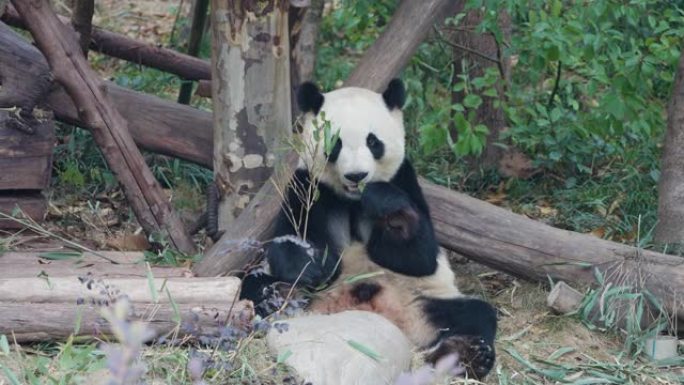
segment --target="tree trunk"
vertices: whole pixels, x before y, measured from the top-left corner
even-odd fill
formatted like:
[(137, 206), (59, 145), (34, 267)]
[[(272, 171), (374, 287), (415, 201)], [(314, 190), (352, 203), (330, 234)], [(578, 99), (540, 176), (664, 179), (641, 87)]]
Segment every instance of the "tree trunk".
[(264, 184), (271, 174), (277, 159), (276, 152), (291, 132), (289, 49), (287, 6), (287, 0), (271, 0), (259, 3), (215, 0), (211, 2), (212, 50), (212, 91), (214, 118), (214, 169), (215, 181), (221, 192), (222, 199), (219, 205), (219, 231), (226, 230)]
[(79, 116), (93, 127), (93, 136), (112, 170), (122, 184), (126, 197), (142, 227), (148, 234), (161, 231), (176, 249), (190, 253), (194, 252), (194, 245), (175, 212), (174, 212), (129, 134), (126, 121), (112, 105), (100, 79), (92, 70), (79, 50), (76, 37), (73, 31), (62, 24), (52, 10), (49, 3), (45, 0), (32, 2), (14, 1), (15, 6), (26, 22), (39, 47), (48, 59), (55, 77), (65, 88), (79, 108)]
[(354, 86), (372, 89), (376, 91), (383, 90), (390, 81), (394, 77), (402, 70), (420, 44), (425, 39), (435, 23), (439, 23), (447, 17), (454, 14), (463, 8), (463, 1), (459, 0), (402, 0), (390, 22), (376, 41), (366, 52), (357, 66), (345, 83), (346, 86)]
[(684, 243), (684, 48), (681, 54), (669, 105), (667, 118), (668, 122), (661, 165), (661, 172), (658, 189), (659, 193), (658, 218), (655, 235), (656, 241), (663, 243)]
[[(482, 77), (487, 69), (493, 67), (499, 71), (501, 78), (495, 87), (502, 101), (505, 97), (505, 83), (509, 69), (507, 63), (501, 55), (501, 50), (493, 34), (476, 32), (476, 28), (483, 20), (482, 10), (476, 9), (468, 12), (459, 25), (459, 31), (450, 34), (450, 40), (453, 44), (453, 57), (456, 68), (453, 79), (455, 83), (463, 80), (457, 75), (465, 75), (470, 79)], [(489, 130), (483, 152), (473, 164), (486, 168), (496, 167), (501, 158), (503, 149), (495, 144), (499, 139), (499, 134), (506, 125), (505, 115), (502, 108), (495, 106), (496, 98), (481, 95), (483, 102), (476, 110), (475, 121), (470, 123), (485, 125)], [(499, 27), (502, 32), (502, 36), (505, 41), (510, 40), (511, 20), (506, 12), (500, 12), (499, 17)], [(461, 103), (466, 95), (463, 91), (452, 91), (452, 103)], [(453, 136), (457, 137), (456, 127), (452, 125), (451, 132)], [(475, 92), (472, 88), (469, 92)]]
[[(312, 80), (314, 74), (316, 54), (316, 42), (322, 18), (323, 9), (325, 4), (325, 0), (311, 0), (309, 6), (304, 8), (291, 7), (290, 12), (290, 27), (291, 31), (290, 36), (291, 58), (291, 78), (292, 92), (291, 100), (296, 100), (295, 93), (297, 87), (304, 82)], [(297, 110), (296, 103), (292, 103), (293, 115)]]

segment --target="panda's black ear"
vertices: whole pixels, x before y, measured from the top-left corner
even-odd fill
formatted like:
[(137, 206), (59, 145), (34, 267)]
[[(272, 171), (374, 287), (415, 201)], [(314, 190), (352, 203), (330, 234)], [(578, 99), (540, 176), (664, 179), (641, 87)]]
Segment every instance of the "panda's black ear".
[(319, 113), (325, 99), (323, 95), (315, 84), (311, 82), (305, 82), (299, 86), (297, 90), (297, 103), (300, 110), (305, 113), (312, 112), (314, 115)]
[(387, 107), (391, 110), (396, 109), (394, 108), (401, 109), (405, 102), (406, 96), (405, 89), (402, 81), (397, 78), (393, 78), (390, 82), (387, 88), (382, 95)]

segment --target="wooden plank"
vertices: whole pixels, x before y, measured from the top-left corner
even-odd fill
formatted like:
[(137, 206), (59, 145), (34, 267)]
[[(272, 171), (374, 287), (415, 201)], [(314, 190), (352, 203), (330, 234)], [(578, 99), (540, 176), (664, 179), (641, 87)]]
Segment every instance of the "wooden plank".
[[(108, 291), (103, 295), (114, 298), (118, 297), (119, 293), (124, 294), (131, 303), (148, 303), (171, 304), (171, 302), (190, 304), (221, 303), (229, 304), (237, 297), (240, 286), (240, 279), (233, 277), (207, 278), (157, 278), (149, 279), (145, 277), (139, 278), (103, 278), (98, 276), (84, 277), (74, 276), (48, 277), (0, 278), (0, 302), (12, 303), (75, 303), (79, 299), (86, 299), (92, 297), (103, 297), (101, 291)], [(4, 276), (11, 276), (11, 272), (6, 272)]]
[[(28, 191), (18, 192), (15, 191), (11, 192), (0, 192), (0, 212), (11, 216), (17, 206), (30, 218), (38, 222), (42, 221), (47, 211), (47, 200), (40, 192), (34, 191)], [(0, 218), (0, 229), (17, 229), (22, 227), (19, 223), (10, 219)]]
[[(0, 255), (0, 271), (6, 272), (5, 277), (22, 278), (36, 277), (45, 275), (49, 277), (84, 276), (90, 273), (103, 278), (127, 277), (131, 278), (140, 277), (146, 277), (147, 271), (144, 254), (140, 252), (122, 252), (100, 251), (95, 254), (86, 252), (77, 257), (61, 259), (50, 259), (50, 255), (65, 251), (61, 250), (54, 251), (47, 250), (43, 251), (29, 251), (7, 252)], [(157, 266), (151, 268), (153, 276), (157, 278), (190, 277), (191, 273), (189, 269), (177, 267), (161, 267)]]
[[(11, 336), (19, 343), (67, 339), (71, 335), (98, 338), (111, 334), (107, 325), (101, 315), (102, 307), (86, 304), (78, 306), (75, 302), (38, 304), (30, 303), (12, 303), (0, 302), (0, 334)], [(207, 334), (226, 323), (223, 322), (239, 314), (245, 309), (249, 310), (249, 304), (242, 301), (233, 305), (229, 303), (207, 304), (177, 304), (178, 313), (172, 306), (148, 304), (135, 306), (130, 319), (144, 321), (156, 336), (178, 333), (178, 337), (183, 337), (185, 333), (184, 325), (195, 325)]]

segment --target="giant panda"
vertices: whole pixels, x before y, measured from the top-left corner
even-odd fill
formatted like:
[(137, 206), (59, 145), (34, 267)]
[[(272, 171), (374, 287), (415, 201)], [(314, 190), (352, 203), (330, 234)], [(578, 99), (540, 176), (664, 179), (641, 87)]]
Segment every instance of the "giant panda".
[[(365, 310), (380, 314), (399, 327), (416, 347), (427, 351), (426, 360), (433, 364), (449, 354), (457, 353), (471, 378), (482, 378), (491, 370), (495, 359), (494, 341), (497, 325), (496, 310), (484, 300), (461, 295), (454, 282), (454, 273), (436, 241), (428, 207), (411, 164), (405, 154), (405, 134), (402, 111), (405, 100), (405, 90), (402, 82), (394, 78), (382, 94), (351, 86), (323, 93), (312, 83), (305, 83), (298, 88), (297, 101), (303, 114), (302, 137), (308, 148), (317, 148), (315, 153), (303, 156), (286, 195), (282, 211), (276, 220), (274, 238), (264, 246), (268, 275), (258, 274), (244, 276), (241, 296), (256, 302), (263, 300), (264, 286), (275, 281), (291, 283), (312, 293), (309, 312), (329, 314), (350, 310)], [(337, 139), (333, 147), (318, 145), (323, 139), (319, 130), (321, 121), (326, 121)], [(312, 205), (302, 202), (302, 191), (309, 191), (313, 186), (317, 192)], [(322, 166), (312, 175), (315, 163)]]

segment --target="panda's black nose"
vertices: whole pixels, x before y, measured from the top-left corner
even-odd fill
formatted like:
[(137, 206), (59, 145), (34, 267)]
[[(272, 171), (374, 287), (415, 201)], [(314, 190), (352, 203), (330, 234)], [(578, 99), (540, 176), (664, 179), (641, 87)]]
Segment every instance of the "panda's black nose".
[(350, 173), (344, 174), (344, 177), (348, 180), (352, 182), (357, 183), (364, 179), (368, 174), (367, 172), (359, 172), (355, 173)]

